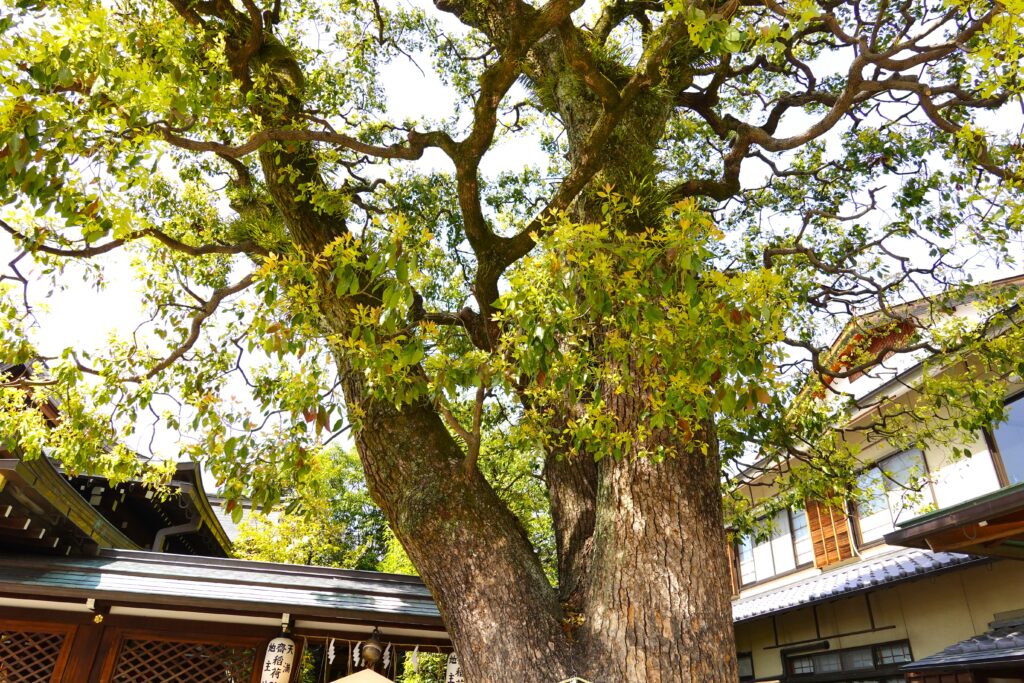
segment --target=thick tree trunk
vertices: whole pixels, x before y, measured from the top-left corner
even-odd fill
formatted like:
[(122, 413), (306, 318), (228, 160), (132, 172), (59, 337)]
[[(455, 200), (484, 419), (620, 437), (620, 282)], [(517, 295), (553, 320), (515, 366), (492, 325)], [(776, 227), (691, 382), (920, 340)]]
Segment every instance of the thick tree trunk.
[[(553, 683), (575, 674), (595, 683), (642, 682), (662, 683), (733, 682), (737, 679), (716, 453), (685, 452), (658, 464), (645, 459), (603, 460), (596, 469), (596, 496), (591, 507), (586, 497), (562, 498), (561, 513), (576, 519), (575, 531), (560, 540), (561, 562), (562, 581), (572, 581), (573, 600), (564, 609), (546, 579), (521, 527), (478, 472), (465, 476), (462, 452), (429, 406), (394, 408), (364, 402), (365, 422), (357, 440), (371, 489), (438, 602), (470, 683)], [(586, 492), (587, 469), (562, 460), (548, 469), (575, 483), (553, 487), (565, 496), (569, 489)], [(593, 536), (586, 532), (590, 513), (594, 516)], [(358, 396), (358, 387), (347, 386), (347, 395)]]
[(657, 683), (737, 680), (726, 550), (723, 535), (718, 458), (712, 437), (708, 456), (696, 449), (682, 450), (659, 464), (647, 459), (602, 460), (599, 464), (599, 484), (593, 556), (585, 602), (585, 619), (578, 635), (583, 645), (581, 671), (592, 681), (643, 681)]
[[(603, 460), (596, 469), (596, 496), (592, 507), (584, 496), (562, 501), (561, 512), (576, 520), (575, 531), (559, 543), (560, 551), (574, 549), (576, 555), (562, 554), (562, 581), (572, 581), (574, 598), (564, 611), (555, 590), (550, 587), (520, 525), (477, 471), (466, 476), (462, 451), (429, 406), (410, 406), (399, 410), (373, 402), (363, 403), (364, 425), (357, 439), (370, 487), (438, 603), (470, 683), (553, 683), (575, 674), (595, 683), (642, 682), (660, 683), (733, 682), (737, 679), (716, 453), (683, 452), (658, 464), (645, 459)], [(588, 469), (562, 460), (548, 468), (558, 481), (574, 480), (573, 486), (554, 486), (564, 497), (570, 488), (585, 493)], [(347, 396), (359, 397), (359, 386), (348, 385)], [(593, 536), (586, 533), (590, 513), (594, 516)]]
[[(719, 467), (714, 436), (704, 438), (710, 447), (707, 455), (690, 444), (675, 444), (674, 455), (660, 463), (629, 457), (619, 461), (551, 458), (547, 470), (558, 537), (561, 596), (550, 585), (520, 523), (475, 468), (467, 471), (464, 452), (448, 431), (433, 406), (422, 402), (400, 407), (368, 397), (362, 373), (351, 371), (341, 358), (339, 370), (350, 415), (359, 415), (361, 426), (356, 439), (370, 489), (435, 598), (471, 683), (552, 683), (576, 674), (593, 682), (734, 683), (736, 675), (719, 486)], [(345, 231), (344, 221), (324, 214), (300, 198), (297, 182), (319, 184), (319, 171), (313, 157), (301, 147), (292, 152), (260, 152), (267, 184), (296, 244), (307, 253), (319, 253), (331, 238)], [(598, 182), (633, 183), (655, 169), (652, 149), (667, 116), (666, 103), (652, 95), (618, 133), (612, 147), (616, 152)], [(325, 273), (319, 307), (326, 327), (346, 335), (349, 304), (335, 296)], [(613, 401), (621, 427), (628, 429), (643, 414), (641, 393), (630, 406), (620, 398)], [(565, 113), (584, 129), (588, 102), (566, 102)], [(597, 209), (584, 197), (577, 210)]]

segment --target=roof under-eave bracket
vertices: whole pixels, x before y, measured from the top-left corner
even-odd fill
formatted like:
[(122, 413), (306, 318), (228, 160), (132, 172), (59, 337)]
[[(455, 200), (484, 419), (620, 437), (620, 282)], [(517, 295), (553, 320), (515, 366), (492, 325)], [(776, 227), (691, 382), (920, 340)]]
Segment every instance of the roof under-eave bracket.
[(139, 547), (84, 499), (79, 494), (45, 456), (28, 461), (0, 452), (0, 552), (21, 551), (59, 555), (91, 554), (101, 547), (116, 547), (134, 549)]
[(930, 549), (934, 551), (965, 553), (982, 556), (1024, 559), (1024, 483), (966, 501), (955, 506), (915, 518), (899, 525), (899, 529), (886, 535), (885, 542), (892, 545)]

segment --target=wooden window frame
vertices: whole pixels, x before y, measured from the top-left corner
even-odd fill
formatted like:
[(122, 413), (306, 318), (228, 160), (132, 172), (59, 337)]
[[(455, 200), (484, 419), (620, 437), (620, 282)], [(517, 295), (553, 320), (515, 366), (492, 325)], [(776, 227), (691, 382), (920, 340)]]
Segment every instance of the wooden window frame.
[[(826, 683), (839, 682), (851, 679), (862, 679), (866, 678), (900, 676), (899, 668), (908, 662), (903, 662), (887, 665), (879, 664), (878, 648), (894, 645), (905, 645), (910, 657), (909, 662), (914, 661), (913, 650), (909, 639), (905, 638), (897, 640), (875, 643), (833, 650), (828, 649), (819, 651), (794, 653), (784, 657), (783, 668), (785, 680), (798, 681), (805, 683)], [(837, 654), (841, 658), (843, 654), (855, 650), (861, 650), (870, 648), (873, 664), (873, 669), (864, 669), (804, 674), (792, 672), (791, 662), (795, 659), (824, 654)]]

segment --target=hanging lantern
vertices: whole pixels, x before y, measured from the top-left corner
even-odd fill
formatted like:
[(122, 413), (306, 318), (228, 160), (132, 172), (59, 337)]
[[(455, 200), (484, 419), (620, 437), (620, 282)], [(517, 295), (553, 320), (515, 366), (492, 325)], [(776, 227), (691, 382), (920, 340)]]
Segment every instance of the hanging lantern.
[(295, 642), (290, 638), (283, 635), (270, 641), (267, 647), (260, 679), (260, 683), (287, 683), (291, 678), (295, 653)]
[(465, 683), (465, 682), (458, 659), (457, 654), (453, 651), (448, 658), (444, 682), (447, 683)]

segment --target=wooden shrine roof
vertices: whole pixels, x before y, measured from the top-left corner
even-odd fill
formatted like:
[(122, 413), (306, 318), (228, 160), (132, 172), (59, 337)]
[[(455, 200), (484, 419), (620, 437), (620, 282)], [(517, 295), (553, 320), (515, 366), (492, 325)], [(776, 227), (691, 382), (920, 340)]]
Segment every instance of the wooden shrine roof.
[(273, 616), (288, 613), (297, 618), (356, 619), (383, 625), (407, 625), (443, 629), (443, 623), (429, 591), (417, 577), (371, 572), (146, 552), (104, 549), (93, 557), (60, 557), (36, 555), (0, 555), (0, 594), (39, 599), (97, 600), (109, 604), (144, 607), (172, 607), (178, 610), (233, 612)]
[(52, 554), (92, 554), (100, 547), (138, 548), (137, 544), (85, 500), (59, 471), (45, 458), (28, 461), (10, 457), (0, 457), (0, 550), (37, 552)]
[(161, 497), (142, 482), (128, 481), (113, 486), (103, 477), (88, 475), (70, 476), (61, 471), (57, 464), (44, 457), (28, 460), (0, 450), (0, 549), (66, 555), (94, 554), (98, 548), (143, 549), (161, 549), (180, 554), (227, 557), (231, 544), (206, 495), (196, 465), (181, 462), (168, 485), (172, 492), (171, 496)]

